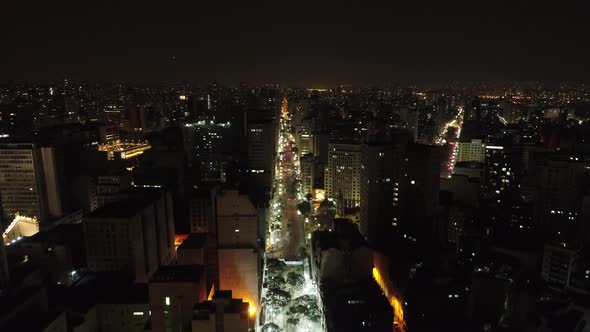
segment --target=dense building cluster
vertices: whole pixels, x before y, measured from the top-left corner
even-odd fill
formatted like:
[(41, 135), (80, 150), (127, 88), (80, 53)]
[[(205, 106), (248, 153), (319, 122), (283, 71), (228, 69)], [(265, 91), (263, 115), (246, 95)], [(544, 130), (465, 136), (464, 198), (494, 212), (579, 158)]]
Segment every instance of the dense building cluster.
[(550, 86), (537, 83), (483, 84), (451, 84), (442, 88), (386, 87), (283, 88), (275, 85), (226, 87), (216, 83), (199, 87), (190, 85), (142, 86), (118, 83), (102, 84), (65, 80), (41, 84), (13, 83), (0, 85), (0, 222), (3, 238), (0, 247), (0, 330), (45, 331), (307, 331), (581, 331), (588, 324), (590, 287), (590, 227), (590, 89), (583, 85), (565, 84)]

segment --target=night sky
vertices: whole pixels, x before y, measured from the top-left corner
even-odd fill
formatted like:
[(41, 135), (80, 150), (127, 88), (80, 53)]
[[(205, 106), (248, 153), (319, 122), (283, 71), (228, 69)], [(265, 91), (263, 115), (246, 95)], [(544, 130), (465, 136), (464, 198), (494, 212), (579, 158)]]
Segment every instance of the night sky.
[(17, 1), (2, 4), (0, 23), (0, 81), (16, 79), (43, 80), (67, 77), (92, 80), (127, 80), (146, 82), (188, 80), (201, 83), (213, 80), (229, 83), (244, 81), (255, 83), (271, 82), (318, 87), (337, 84), (436, 83), (452, 80), (494, 81), (499, 80), (556, 80), (590, 81), (590, 6), (582, 2), (557, 1), (545, 6), (532, 1), (438, 1), (434, 2), (356, 1), (352, 3), (325, 1), (276, 1), (160, 1), (156, 3), (121, 1), (128, 4), (111, 3), (91, 6), (81, 3), (62, 5), (55, 2)]

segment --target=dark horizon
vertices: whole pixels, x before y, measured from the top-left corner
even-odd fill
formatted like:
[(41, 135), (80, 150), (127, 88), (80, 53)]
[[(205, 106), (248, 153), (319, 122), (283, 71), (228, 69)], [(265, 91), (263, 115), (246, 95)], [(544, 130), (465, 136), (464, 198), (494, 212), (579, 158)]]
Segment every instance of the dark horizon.
[(0, 69), (4, 80), (52, 80), (68, 77), (78, 80), (101, 81), (131, 81), (144, 83), (189, 81), (201, 84), (214, 81), (233, 84), (244, 81), (256, 84), (268, 83), (320, 87), (341, 85), (376, 85), (388, 83), (413, 84), (437, 84), (450, 81), (565, 81), (588, 82), (590, 47), (586, 40), (590, 25), (583, 15), (589, 11), (586, 3), (557, 3), (552, 6), (505, 3), (483, 4), (464, 3), (421, 5), (376, 1), (354, 6), (342, 3), (301, 3), (291, 6), (267, 2), (253, 4), (199, 4), (177, 5), (161, 3), (157, 6), (146, 4), (100, 5), (93, 7), (79, 5), (41, 4), (31, 9), (22, 4), (7, 4), (1, 30), (5, 52), (0, 53)]
[(507, 88), (518, 86), (528, 87), (535, 85), (545, 88), (553, 88), (563, 86), (587, 86), (590, 82), (575, 80), (489, 80), (485, 81), (479, 80), (443, 80), (435, 82), (416, 81), (406, 82), (395, 81), (350, 83), (346, 82), (338, 82), (322, 84), (304, 83), (282, 83), (275, 81), (228, 80), (215, 79), (207, 80), (192, 80), (188, 79), (168, 80), (138, 81), (130, 79), (94, 79), (64, 75), (60, 77), (44, 79), (0, 79), (0, 85), (6, 86), (23, 84), (28, 85), (43, 85), (60, 84), (67, 80), (71, 82), (88, 84), (105, 85), (120, 84), (141, 87), (150, 87), (159, 88), (181, 86), (186, 85), (196, 87), (204, 87), (215, 84), (229, 88), (238, 87), (242, 85), (250, 87), (275, 87), (281, 89), (287, 88), (292, 89), (332, 89), (346, 87), (357, 89), (370, 88), (407, 88), (424, 89), (457, 88)]

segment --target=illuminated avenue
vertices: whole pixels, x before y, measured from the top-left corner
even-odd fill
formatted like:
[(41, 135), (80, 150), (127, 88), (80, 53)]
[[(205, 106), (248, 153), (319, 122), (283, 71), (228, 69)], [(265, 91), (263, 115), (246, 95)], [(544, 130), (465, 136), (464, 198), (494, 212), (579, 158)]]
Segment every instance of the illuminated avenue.
[[(288, 109), (288, 100), (284, 98), (281, 105), (277, 151), (277, 157), (275, 165), (275, 174), (270, 217), (268, 224), (264, 272), (263, 287), (261, 293), (263, 304), (257, 320), (257, 328), (274, 323), (285, 330), (293, 327), (297, 331), (322, 331), (322, 318), (310, 320), (305, 317), (296, 324), (289, 324), (289, 318), (288, 307), (282, 307), (272, 304), (273, 290), (264, 286), (270, 284), (268, 280), (277, 273), (273, 270), (276, 264), (268, 264), (269, 259), (287, 262), (288, 269), (291, 269), (303, 277), (303, 284), (296, 288), (286, 288), (292, 299), (310, 296), (321, 313), (321, 309), (317, 288), (312, 278), (306, 258), (299, 255), (303, 248), (309, 253), (309, 248), (306, 244), (304, 236), (304, 226), (301, 219), (301, 214), (297, 209), (297, 201), (303, 199), (298, 181), (300, 177), (300, 164), (294, 149), (295, 145), (291, 129), (291, 116)], [(268, 332), (274, 331), (271, 327)]]

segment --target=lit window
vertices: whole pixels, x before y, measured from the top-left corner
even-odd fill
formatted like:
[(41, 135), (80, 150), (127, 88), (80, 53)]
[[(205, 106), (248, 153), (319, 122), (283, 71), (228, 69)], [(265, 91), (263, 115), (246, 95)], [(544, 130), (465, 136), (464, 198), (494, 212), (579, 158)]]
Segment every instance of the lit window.
[(133, 312), (133, 315), (136, 316), (142, 316), (145, 314), (142, 312)]
[(170, 297), (165, 297), (165, 303), (166, 305), (170, 305)]

